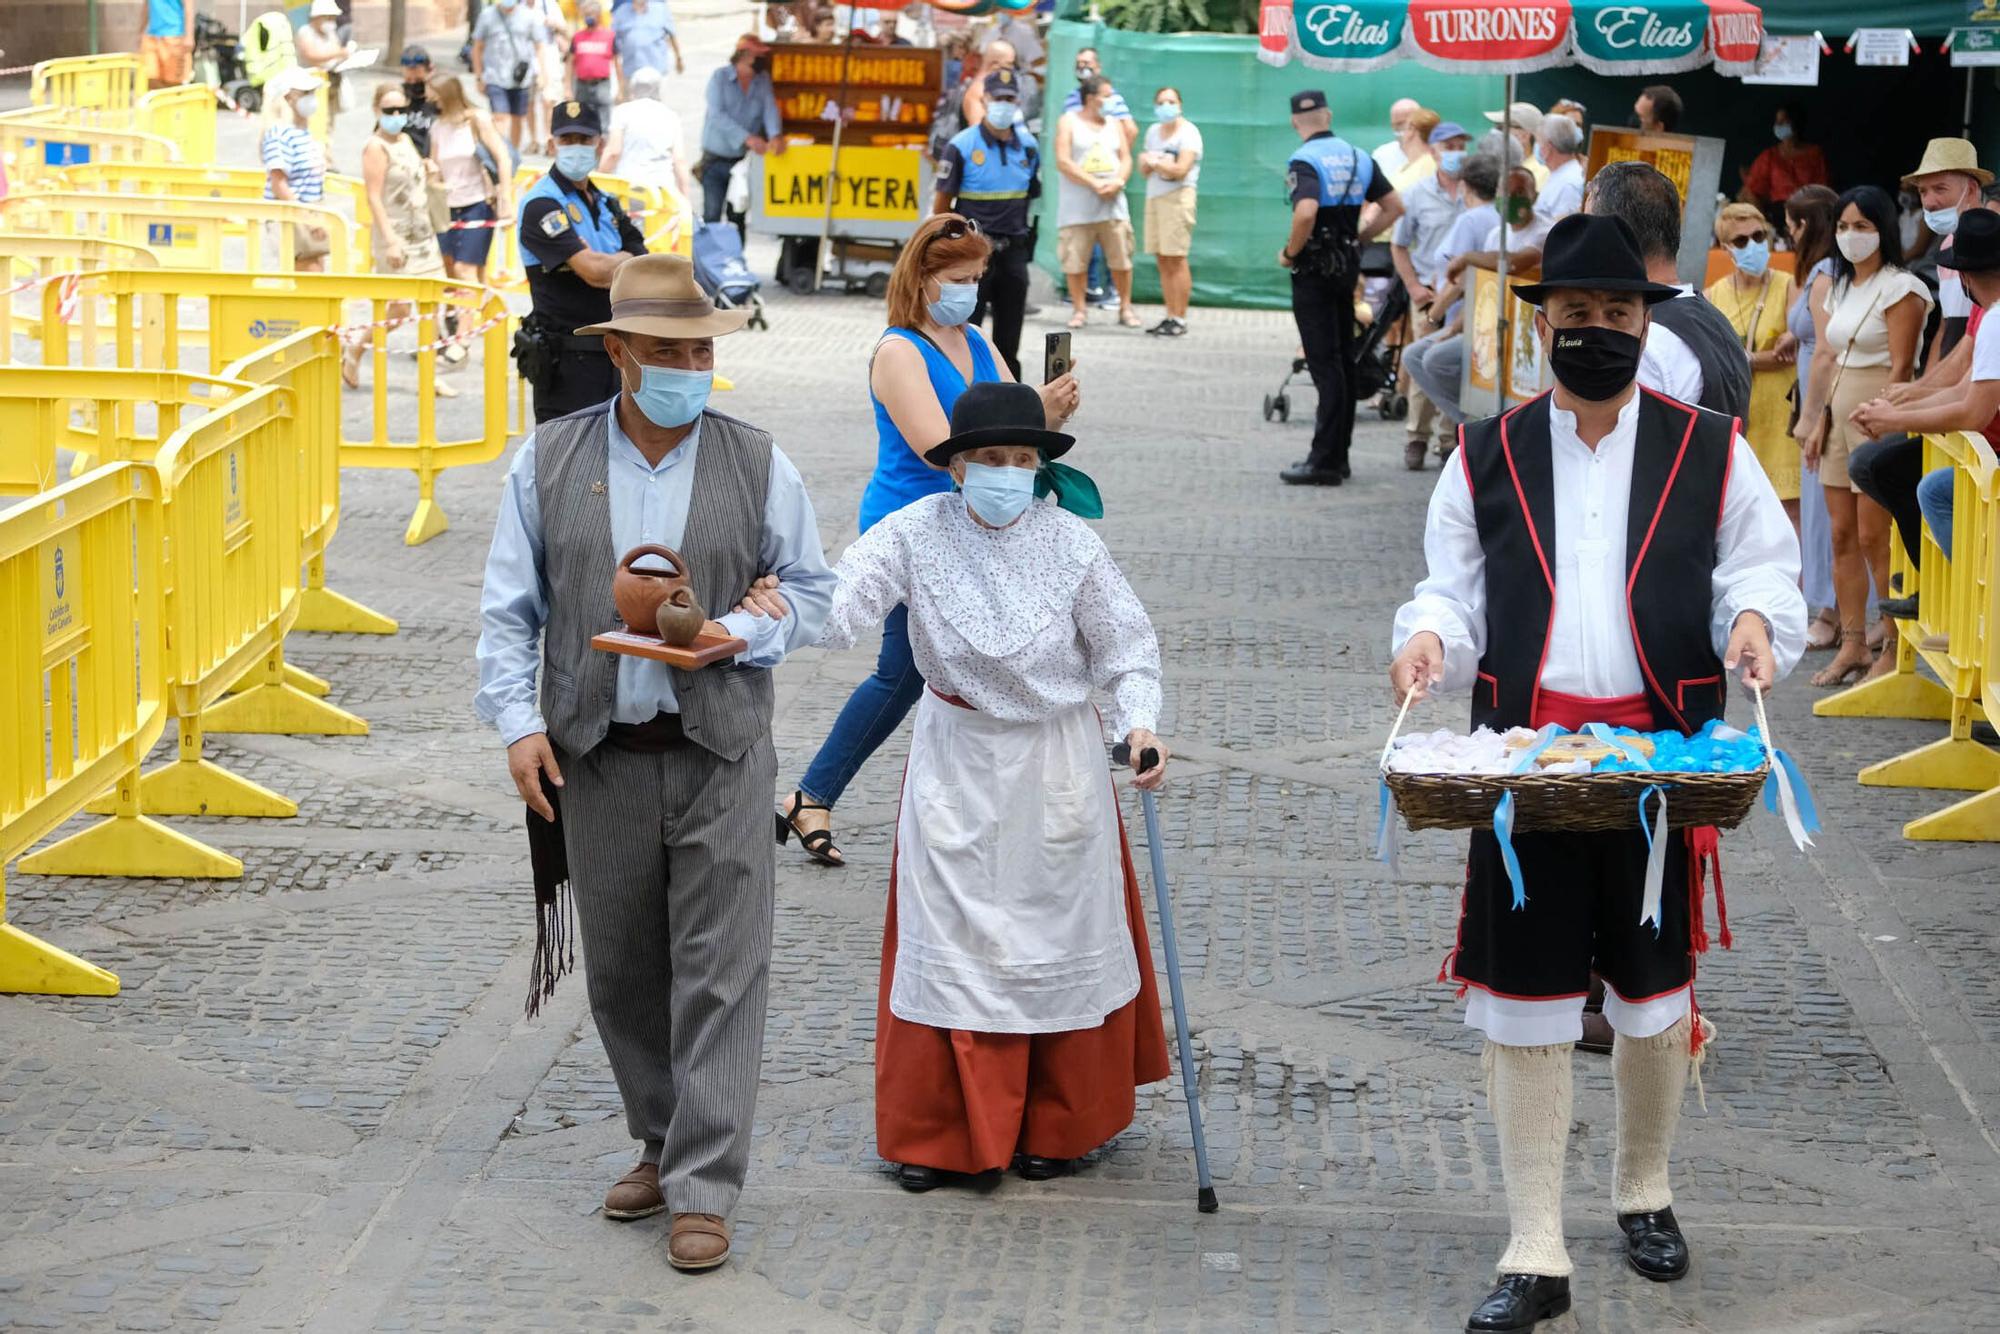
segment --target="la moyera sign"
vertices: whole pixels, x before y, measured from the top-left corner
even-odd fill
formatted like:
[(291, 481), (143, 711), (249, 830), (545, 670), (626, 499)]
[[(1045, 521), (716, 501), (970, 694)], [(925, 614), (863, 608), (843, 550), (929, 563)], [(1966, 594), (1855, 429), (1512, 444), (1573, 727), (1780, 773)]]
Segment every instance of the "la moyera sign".
[[(916, 213), (919, 209), (917, 182), (914, 177), (841, 174), (836, 180), (834, 204), (836, 208), (849, 207), (879, 214)], [(799, 171), (784, 175), (766, 172), (766, 207), (773, 209), (825, 206), (827, 177), (824, 173)]]

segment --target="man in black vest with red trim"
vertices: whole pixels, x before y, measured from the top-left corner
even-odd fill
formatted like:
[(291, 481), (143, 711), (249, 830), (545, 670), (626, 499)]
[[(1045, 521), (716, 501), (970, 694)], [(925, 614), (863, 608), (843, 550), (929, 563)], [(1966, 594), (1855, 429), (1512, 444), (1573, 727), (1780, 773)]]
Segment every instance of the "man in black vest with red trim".
[[(1723, 714), (1728, 674), (1766, 690), (1799, 660), (1805, 628), (1797, 538), (1735, 420), (1638, 388), (1636, 376), (1651, 305), (1677, 296), (1677, 288), (1650, 281), (1631, 229), (1617, 217), (1574, 215), (1557, 223), (1545, 241), (1542, 283), (1516, 290), (1541, 309), (1535, 322), (1558, 387), (1501, 416), (1467, 424), (1431, 500), (1426, 529), (1428, 576), (1397, 615), (1392, 680), (1399, 701), (1413, 691), (1472, 691), (1472, 721), (1491, 727), (1604, 724), (1690, 733)], [(1647, 840), (1637, 829), (1605, 833), (1521, 832), (1512, 841), (1527, 898), (1519, 908), (1494, 834), (1473, 833), (1458, 941), (1442, 971), (1468, 992), (1467, 1024), (1482, 1030), (1512, 1231), (1498, 1286), (1472, 1314), (1468, 1331), (1521, 1331), (1570, 1308), (1570, 1267), (1561, 1224), (1562, 1167), (1571, 1114), (1571, 1054), (1593, 968), (1606, 982), (1605, 1014), (1619, 1035), (1613, 1058), (1618, 1141), (1613, 1201), (1631, 1265), (1646, 1278), (1668, 1282), (1688, 1272), (1689, 1251), (1672, 1212), (1666, 1162), (1693, 1058), (1712, 1030), (1693, 1003), (1694, 955), (1706, 946), (1702, 874), (1716, 853), (1715, 830), (1689, 830), (1670, 837), (1658, 920), (1642, 923)]]

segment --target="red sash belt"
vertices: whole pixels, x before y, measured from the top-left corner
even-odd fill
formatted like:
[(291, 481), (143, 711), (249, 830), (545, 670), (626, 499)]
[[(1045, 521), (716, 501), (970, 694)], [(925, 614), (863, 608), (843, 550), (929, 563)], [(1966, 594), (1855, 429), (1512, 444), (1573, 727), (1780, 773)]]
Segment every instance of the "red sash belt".
[(973, 705), (958, 696), (946, 693), (927, 685), (931, 693), (944, 702), (953, 706), (970, 711), (977, 711)]
[(1600, 722), (1613, 727), (1627, 727), (1641, 731), (1654, 730), (1654, 719), (1647, 695), (1642, 692), (1631, 696), (1601, 699), (1578, 696), (1543, 689), (1537, 692), (1531, 726), (1538, 729), (1553, 722), (1572, 732), (1582, 731), (1587, 723)]

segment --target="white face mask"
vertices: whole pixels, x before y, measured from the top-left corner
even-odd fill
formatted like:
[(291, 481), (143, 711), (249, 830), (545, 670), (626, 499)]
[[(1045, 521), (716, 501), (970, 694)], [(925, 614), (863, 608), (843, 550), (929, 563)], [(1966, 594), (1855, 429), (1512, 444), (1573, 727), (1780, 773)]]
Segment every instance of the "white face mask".
[(1836, 244), (1841, 254), (1851, 263), (1859, 263), (1875, 255), (1880, 245), (1880, 236), (1877, 232), (1850, 231), (1837, 232)]

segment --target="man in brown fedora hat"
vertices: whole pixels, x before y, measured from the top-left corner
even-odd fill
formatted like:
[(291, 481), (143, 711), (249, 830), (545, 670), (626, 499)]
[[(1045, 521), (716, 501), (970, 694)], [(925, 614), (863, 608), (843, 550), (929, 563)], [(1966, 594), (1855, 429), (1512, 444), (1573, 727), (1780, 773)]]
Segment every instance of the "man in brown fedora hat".
[[(1471, 694), (1473, 722), (1490, 728), (1619, 726), (1690, 734), (1723, 716), (1729, 677), (1768, 690), (1802, 655), (1804, 622), (1797, 537), (1734, 419), (1641, 388), (1643, 340), (1657, 310), (1679, 297), (1679, 286), (1653, 281), (1636, 234), (1620, 217), (1571, 214), (1548, 232), (1539, 283), (1515, 289), (1529, 303), (1556, 387), (1499, 416), (1465, 424), (1429, 506), (1425, 536), (1428, 575), (1397, 615), (1391, 681), (1400, 701), (1438, 690)], [(1686, 1275), (1691, 1253), (1673, 1212), (1667, 1166), (1692, 1062), (1713, 1030), (1694, 1003), (1695, 956), (1706, 948), (1704, 871), (1720, 853), (1714, 829), (1662, 834), (1658, 859), (1636, 826), (1604, 832), (1472, 833), (1457, 942), (1439, 973), (1467, 995), (1466, 1024), (1481, 1031), (1511, 1229), (1497, 1284), (1466, 1323), (1472, 1334), (1518, 1334), (1569, 1309), (1571, 1265), (1562, 1224), (1562, 1182), (1572, 1103), (1571, 1055), (1593, 972), (1606, 982), (1605, 1015), (1618, 1035), (1612, 1056), (1617, 1148), (1611, 1195), (1629, 1266), (1655, 1282)], [(1724, 947), (1731, 944), (1718, 876), (1715, 899)]]
[[(575, 332), (601, 338), (620, 385), (612, 401), (537, 426), (512, 464), (484, 579), (478, 712), (498, 728), (535, 837), (548, 838), (546, 821), (559, 821), (585, 957), (589, 998), (641, 1160), (605, 1197), (606, 1216), (626, 1220), (672, 1211), (668, 1259), (679, 1270), (712, 1269), (729, 1255), (728, 1215), (744, 1182), (759, 1069), (773, 913), (771, 667), (818, 636), (836, 581), (825, 563), (810, 502), (797, 471), (767, 433), (708, 408), (716, 337), (741, 329), (746, 313), (715, 309), (681, 256), (649, 254), (623, 264), (611, 285), (608, 319)], [(750, 645), (736, 659), (689, 673), (646, 659), (592, 650), (591, 636), (618, 626), (610, 590), (617, 554), (651, 542), (683, 552), (702, 608), (731, 608), (718, 627)]]

